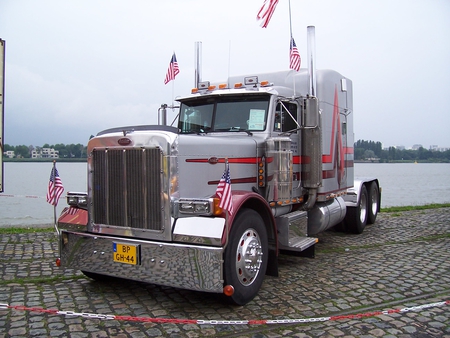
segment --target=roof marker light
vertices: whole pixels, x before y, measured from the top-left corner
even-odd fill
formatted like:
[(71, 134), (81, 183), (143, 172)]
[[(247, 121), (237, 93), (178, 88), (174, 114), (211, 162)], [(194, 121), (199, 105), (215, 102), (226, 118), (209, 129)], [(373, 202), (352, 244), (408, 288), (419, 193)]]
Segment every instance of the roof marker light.
[(240, 82), (234, 84), (234, 88), (242, 88), (243, 86), (244, 85)]
[(191, 90), (191, 94), (199, 93), (197, 92), (199, 91), (198, 88), (194, 88)]
[(227, 88), (227, 84), (219, 84), (219, 89), (226, 89)]
[(208, 85), (208, 90), (212, 90), (216, 89), (216, 86), (214, 85), (210, 85), (209, 87)]
[(260, 85), (263, 86), (268, 86), (269, 85), (269, 81), (265, 80), (266, 81), (261, 81)]

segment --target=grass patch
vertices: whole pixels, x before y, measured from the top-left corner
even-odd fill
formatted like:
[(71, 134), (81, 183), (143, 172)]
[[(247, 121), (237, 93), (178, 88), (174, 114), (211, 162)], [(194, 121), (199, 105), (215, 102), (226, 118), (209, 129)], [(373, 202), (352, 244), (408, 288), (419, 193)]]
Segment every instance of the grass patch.
[(395, 207), (381, 208), (380, 212), (385, 212), (389, 213), (398, 212), (410, 211), (421, 210), (434, 209), (445, 208), (450, 207), (450, 203), (445, 203), (441, 204), (430, 204), (418, 206), (401, 206)]
[(45, 284), (50, 283), (61, 282), (67, 280), (76, 280), (83, 279), (87, 278), (83, 275), (81, 275), (77, 276), (74, 275), (70, 276), (52, 276), (48, 277), (22, 278), (17, 278), (10, 280), (2, 280), (0, 281), (0, 285), (17, 284), (21, 285), (28, 284)]
[(426, 236), (404, 241), (392, 241), (383, 243), (371, 244), (355, 246), (348, 246), (344, 248), (340, 247), (341, 248), (319, 249), (316, 251), (319, 253), (326, 253), (324, 254), (333, 253), (339, 253), (346, 249), (350, 250), (349, 251), (361, 249), (370, 249), (393, 245), (398, 244), (402, 244), (420, 242), (437, 240), (441, 239), (450, 238), (450, 232), (445, 234), (441, 234)]
[(34, 233), (42, 233), (55, 232), (55, 229), (50, 227), (48, 228), (32, 228), (12, 227), (8, 227), (6, 228), (0, 228), (0, 235), (5, 234), (15, 234)]

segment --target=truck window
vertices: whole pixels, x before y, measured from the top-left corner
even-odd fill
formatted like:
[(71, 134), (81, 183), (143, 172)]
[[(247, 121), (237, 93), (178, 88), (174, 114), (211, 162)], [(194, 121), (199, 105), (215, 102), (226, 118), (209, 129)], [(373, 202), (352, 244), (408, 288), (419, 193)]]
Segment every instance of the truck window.
[(268, 103), (267, 101), (241, 101), (237, 102), (218, 102), (215, 117), (215, 131), (263, 131), (265, 128), (265, 122)]
[(210, 132), (218, 131), (222, 132), (253, 131), (263, 131), (266, 127), (267, 114), (269, 103), (269, 96), (263, 96), (259, 95), (257, 96), (209, 97), (208, 99), (182, 102), (180, 109), (179, 126), (181, 133), (187, 133)]
[(194, 106), (190, 106), (183, 104), (180, 109), (179, 128), (182, 133), (193, 133), (206, 132), (210, 131), (211, 127), (214, 104), (207, 104)]

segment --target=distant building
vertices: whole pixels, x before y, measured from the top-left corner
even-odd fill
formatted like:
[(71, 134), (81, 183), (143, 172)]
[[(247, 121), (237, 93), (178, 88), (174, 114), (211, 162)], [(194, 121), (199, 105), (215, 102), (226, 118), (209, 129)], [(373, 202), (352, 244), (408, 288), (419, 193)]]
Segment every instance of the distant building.
[(15, 155), (14, 151), (11, 150), (3, 152), (4, 155), (9, 158), (14, 158), (15, 156)]
[(31, 155), (32, 158), (59, 158), (59, 151), (52, 148), (41, 148), (38, 150), (32, 150)]
[(412, 146), (412, 150), (419, 150), (417, 149), (422, 148), (424, 147), (420, 144), (416, 144)]

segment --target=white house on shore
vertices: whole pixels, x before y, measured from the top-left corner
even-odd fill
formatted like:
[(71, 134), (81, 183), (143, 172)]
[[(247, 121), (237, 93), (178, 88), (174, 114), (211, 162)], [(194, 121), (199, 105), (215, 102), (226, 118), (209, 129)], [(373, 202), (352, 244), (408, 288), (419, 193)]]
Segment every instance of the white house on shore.
[(59, 151), (52, 148), (41, 148), (38, 150), (32, 150), (31, 155), (32, 158), (59, 158)]
[(4, 155), (9, 158), (14, 158), (15, 156), (15, 154), (13, 150), (10, 150), (3, 152)]

